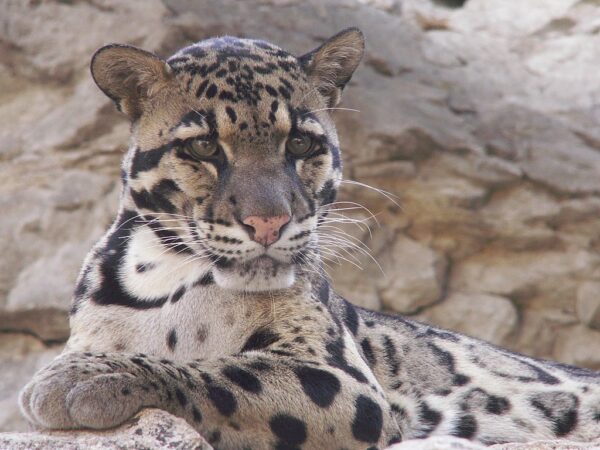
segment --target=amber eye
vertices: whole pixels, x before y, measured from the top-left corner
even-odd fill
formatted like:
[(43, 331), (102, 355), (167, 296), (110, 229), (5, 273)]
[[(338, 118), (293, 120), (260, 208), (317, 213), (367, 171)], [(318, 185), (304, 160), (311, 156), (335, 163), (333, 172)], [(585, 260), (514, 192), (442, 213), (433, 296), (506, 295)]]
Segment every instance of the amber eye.
[(189, 141), (185, 144), (185, 148), (188, 153), (192, 156), (197, 159), (202, 159), (213, 156), (217, 153), (218, 147), (216, 142), (209, 140), (194, 139), (194, 140)]
[(310, 153), (314, 146), (314, 141), (312, 137), (306, 134), (295, 133), (289, 137), (287, 141), (286, 146), (288, 152), (295, 156), (304, 156)]

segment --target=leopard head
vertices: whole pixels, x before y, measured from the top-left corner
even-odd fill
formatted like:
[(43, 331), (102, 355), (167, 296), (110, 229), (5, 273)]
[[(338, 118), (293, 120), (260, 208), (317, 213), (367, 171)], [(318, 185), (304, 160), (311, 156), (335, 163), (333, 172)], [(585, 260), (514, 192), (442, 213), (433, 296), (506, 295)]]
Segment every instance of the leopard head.
[(265, 41), (224, 37), (205, 40), (182, 49), (167, 60), (132, 46), (110, 44), (97, 51), (92, 60), (91, 71), (98, 86), (132, 121), (132, 142), (123, 164), (123, 190), (121, 210), (142, 219), (167, 252), (191, 254), (221, 288), (259, 292), (290, 287), (303, 267), (310, 266), (316, 246), (319, 221), (334, 198), (341, 176), (341, 159), (336, 131), (328, 110), (339, 102), (341, 92), (350, 79), (363, 54), (364, 40), (360, 30), (350, 28), (339, 33), (311, 52), (299, 58)]

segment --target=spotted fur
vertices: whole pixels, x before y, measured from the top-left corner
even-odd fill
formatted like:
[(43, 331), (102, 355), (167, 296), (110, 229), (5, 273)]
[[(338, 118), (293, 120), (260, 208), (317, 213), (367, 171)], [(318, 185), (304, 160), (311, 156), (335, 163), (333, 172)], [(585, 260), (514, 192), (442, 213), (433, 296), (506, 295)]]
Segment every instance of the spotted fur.
[[(34, 377), (21, 394), (22, 413), (33, 423), (46, 428), (105, 428), (118, 425), (144, 407), (159, 407), (186, 419), (218, 449), (382, 448), (401, 439), (450, 434), (487, 443), (563, 437), (576, 441), (600, 437), (600, 375), (587, 370), (522, 356), (471, 338), (404, 319), (357, 308), (335, 294), (321, 273), (317, 230), (334, 198), (342, 171), (336, 131), (327, 110), (336, 105), (364, 51), (361, 32), (349, 28), (308, 54), (298, 58), (267, 42), (227, 37), (212, 39), (186, 47), (165, 61), (150, 53), (129, 46), (111, 45), (98, 50), (92, 61), (92, 73), (98, 85), (132, 121), (132, 143), (123, 163), (123, 188), (117, 220), (86, 258), (75, 292), (71, 314), (71, 335), (64, 353)], [(250, 225), (261, 217), (290, 217), (267, 247), (254, 239)], [(288, 142), (295, 136), (308, 136), (312, 145), (306, 154), (291, 153)]]

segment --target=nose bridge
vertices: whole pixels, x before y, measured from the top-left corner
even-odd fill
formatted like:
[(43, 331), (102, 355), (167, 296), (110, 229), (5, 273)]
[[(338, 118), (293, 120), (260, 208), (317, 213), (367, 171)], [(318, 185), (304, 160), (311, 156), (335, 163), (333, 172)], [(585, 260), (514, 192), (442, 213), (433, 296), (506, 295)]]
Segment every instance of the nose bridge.
[(290, 215), (290, 183), (284, 171), (275, 167), (273, 163), (258, 161), (253, 162), (234, 168), (231, 178), (232, 189), (241, 220), (251, 216), (268, 217)]

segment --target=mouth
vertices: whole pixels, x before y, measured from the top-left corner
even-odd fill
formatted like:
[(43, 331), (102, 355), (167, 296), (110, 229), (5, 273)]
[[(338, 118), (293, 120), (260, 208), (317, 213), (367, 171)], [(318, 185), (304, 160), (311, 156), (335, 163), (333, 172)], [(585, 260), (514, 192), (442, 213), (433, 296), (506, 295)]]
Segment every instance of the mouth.
[(265, 254), (263, 254), (255, 258), (245, 261), (232, 261), (228, 264), (223, 266), (218, 265), (213, 269), (213, 273), (216, 284), (222, 288), (243, 291), (257, 292), (284, 289), (290, 287), (293, 283), (295, 279), (294, 264), (281, 262)]

